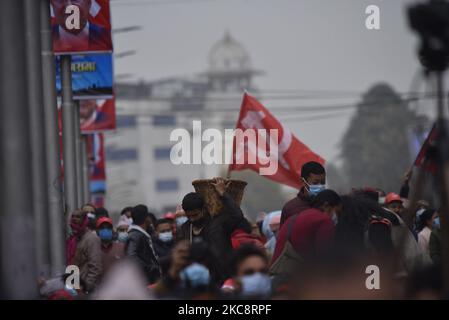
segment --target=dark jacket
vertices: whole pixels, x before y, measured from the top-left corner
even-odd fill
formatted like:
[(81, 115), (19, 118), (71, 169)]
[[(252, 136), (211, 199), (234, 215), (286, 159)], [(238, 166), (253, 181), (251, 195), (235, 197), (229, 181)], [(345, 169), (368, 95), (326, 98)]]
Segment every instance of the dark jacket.
[(153, 246), (156, 254), (158, 258), (159, 263), (161, 267), (162, 274), (166, 274), (168, 272), (171, 256), (171, 250), (174, 244), (173, 240), (169, 242), (164, 242), (160, 240), (160, 239), (156, 237), (152, 237), (153, 241)]
[(146, 235), (142, 232), (138, 230), (130, 228), (132, 229), (128, 233), (129, 235), (126, 250), (126, 255), (137, 263), (141, 268), (149, 283), (151, 284), (156, 282), (160, 277), (160, 267), (154, 251), (152, 246), (153, 246), (151, 238)]
[(292, 216), (305, 210), (310, 208), (310, 202), (309, 198), (305, 195), (303, 189), (301, 189), (301, 190), (295, 198), (287, 202), (282, 209), (281, 216), (280, 225), (282, 226), (285, 221)]
[[(225, 194), (221, 198), (223, 205), (222, 211), (217, 215), (213, 217), (208, 216), (204, 227), (199, 235), (208, 245), (213, 257), (212, 261), (216, 261), (215, 270), (211, 270), (212, 278), (218, 278), (220, 282), (228, 277), (228, 259), (232, 251), (231, 234), (241, 222), (244, 218), (241, 210), (229, 195)], [(185, 239), (190, 241), (191, 235), (191, 223), (188, 221), (182, 225), (177, 234), (177, 239), (180, 240)]]
[(431, 234), (430, 236), (429, 245), (429, 253), (432, 260), (434, 264), (438, 266), (441, 264), (442, 254), (442, 233), (440, 229), (434, 229)]

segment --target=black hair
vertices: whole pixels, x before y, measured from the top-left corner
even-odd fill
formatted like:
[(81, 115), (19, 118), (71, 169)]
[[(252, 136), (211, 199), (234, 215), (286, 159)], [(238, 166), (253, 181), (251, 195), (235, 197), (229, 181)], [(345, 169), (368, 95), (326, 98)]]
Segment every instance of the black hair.
[[(364, 196), (342, 196), (341, 198), (343, 207), (336, 226), (335, 243), (340, 254), (348, 255), (350, 257), (365, 253), (366, 248), (364, 242), (364, 237), (365, 233), (370, 227), (370, 220), (373, 215), (385, 218), (390, 221), (394, 225), (399, 225), (399, 220), (395, 215), (382, 208), (379, 203), (372, 200)], [(373, 227), (373, 237), (379, 236), (378, 227)], [(373, 240), (378, 243), (379, 242), (375, 239)]]
[(325, 169), (321, 164), (317, 162), (312, 161), (304, 164), (301, 169), (301, 177), (305, 179), (306, 181), (310, 174), (314, 174), (318, 175), (325, 174)]
[(342, 201), (340, 197), (335, 191), (328, 189), (326, 189), (317, 194), (313, 199), (311, 205), (314, 208), (319, 208), (323, 206), (323, 205), (327, 203), (329, 205), (333, 207), (338, 205), (342, 203)]
[(203, 198), (200, 194), (195, 192), (191, 192), (184, 196), (183, 200), (182, 201), (182, 207), (184, 211), (189, 211), (197, 209), (202, 209), (204, 206), (204, 202)]
[(145, 219), (149, 216), (148, 207), (144, 205), (140, 204), (132, 208), (132, 213), (131, 213), (133, 221), (133, 223), (140, 226), (141, 225), (145, 222)]
[(121, 215), (127, 214), (125, 213), (131, 211), (132, 211), (133, 208), (129, 206), (130, 207), (127, 207), (123, 208), (120, 214)]
[(154, 228), (157, 228), (159, 225), (164, 224), (171, 224), (173, 223), (172, 220), (164, 218), (160, 219), (157, 219), (155, 223), (154, 224)]
[(427, 209), (419, 216), (418, 231), (418, 232), (422, 231), (427, 225), (427, 222), (431, 219), (435, 212), (435, 210), (433, 209)]
[(232, 252), (229, 262), (231, 276), (236, 276), (239, 265), (246, 259), (251, 256), (257, 256), (264, 260), (269, 265), (269, 260), (265, 252), (252, 244), (244, 244)]
[(158, 219), (156, 217), (154, 213), (150, 212), (148, 212), (148, 214), (152, 223), (153, 227), (155, 227), (155, 225)]
[(108, 213), (107, 209), (104, 208), (104, 207), (100, 207), (95, 210), (95, 214), (97, 219), (101, 217), (109, 217), (109, 213)]
[(243, 218), (237, 226), (236, 229), (240, 229), (249, 234), (253, 233), (252, 232), (252, 227), (249, 221), (245, 218)]

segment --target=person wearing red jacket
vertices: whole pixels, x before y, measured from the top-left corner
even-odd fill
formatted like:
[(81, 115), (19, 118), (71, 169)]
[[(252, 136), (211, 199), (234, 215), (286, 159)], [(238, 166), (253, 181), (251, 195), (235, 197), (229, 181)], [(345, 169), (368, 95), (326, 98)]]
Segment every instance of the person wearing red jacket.
[(299, 214), (294, 215), (287, 220), (280, 228), (275, 249), (272, 260), (273, 263), (278, 259), (281, 254), (286, 243), (289, 231), (289, 227), (291, 224), (291, 230), (289, 240), (293, 247), (302, 259), (316, 258), (327, 252), (334, 240), (335, 226), (339, 215), (342, 209), (342, 204), (340, 196), (334, 190), (324, 190), (319, 193), (312, 202), (312, 208), (304, 210)]

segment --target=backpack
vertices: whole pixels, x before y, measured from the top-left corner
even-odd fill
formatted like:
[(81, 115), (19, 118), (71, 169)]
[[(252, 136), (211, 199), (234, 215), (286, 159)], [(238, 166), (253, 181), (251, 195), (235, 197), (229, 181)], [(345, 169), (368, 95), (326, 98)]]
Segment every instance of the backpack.
[(303, 262), (302, 258), (292, 245), (291, 240), (291, 235), (293, 227), (299, 215), (298, 213), (295, 218), (291, 220), (288, 226), (288, 230), (287, 237), (285, 244), (278, 258), (272, 264), (269, 271), (271, 276), (275, 278), (282, 278), (280, 279), (288, 278), (293, 275), (297, 273), (299, 268)]

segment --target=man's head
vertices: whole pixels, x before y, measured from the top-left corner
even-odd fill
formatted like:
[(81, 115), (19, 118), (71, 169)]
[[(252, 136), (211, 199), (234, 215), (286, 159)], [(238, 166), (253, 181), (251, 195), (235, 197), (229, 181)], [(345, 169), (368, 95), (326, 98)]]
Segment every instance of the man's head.
[(250, 244), (246, 244), (241, 246), (233, 252), (230, 260), (231, 274), (237, 281), (240, 287), (241, 294), (244, 296), (249, 297), (259, 296), (266, 297), (271, 293), (271, 281), (268, 275), (269, 267), (269, 261), (264, 251)]
[(279, 215), (274, 215), (271, 219), (269, 223), (269, 226), (274, 235), (277, 236), (277, 232), (279, 231), (280, 226), (280, 222), (281, 216)]
[(338, 218), (342, 210), (342, 201), (339, 195), (334, 191), (329, 189), (325, 189), (327, 190), (322, 191), (313, 199), (312, 203), (312, 207), (318, 209), (332, 217), (334, 219)]
[(402, 212), (404, 208), (403, 205), (403, 201), (401, 197), (397, 194), (395, 193), (388, 193), (385, 199), (385, 206), (391, 211), (399, 215), (401, 215)]
[[(92, 4), (92, 0), (51, 0), (51, 1), (57, 22), (65, 31), (75, 34), (77, 34), (83, 30), (88, 22), (90, 9)], [(66, 20), (70, 15), (74, 15), (72, 11), (66, 12), (67, 7), (72, 5), (77, 7), (79, 11), (79, 29), (68, 29), (66, 24)]]
[(133, 208), (131, 207), (126, 207), (123, 209), (122, 210), (120, 214), (121, 216), (125, 215), (127, 218), (131, 218), (131, 213)]
[(97, 219), (101, 218), (102, 217), (109, 217), (109, 212), (104, 207), (100, 207), (96, 209), (95, 212)]
[(74, 225), (81, 225), (83, 222), (85, 218), (86, 214), (86, 212), (82, 210), (76, 210), (72, 212), (71, 217), (71, 224)]
[(111, 219), (107, 217), (101, 217), (97, 220), (96, 225), (96, 230), (98, 235), (103, 242), (108, 242), (112, 241), (113, 237), (113, 224), (112, 219)]
[(147, 230), (152, 223), (151, 220), (148, 210), (147, 206), (143, 205), (136, 205), (132, 210), (131, 214), (133, 221), (134, 224), (139, 226), (143, 228), (145, 230)]
[(156, 221), (155, 226), (155, 231), (156, 235), (160, 240), (164, 242), (168, 242), (173, 240), (173, 232), (172, 221), (164, 218), (165, 219), (160, 219)]
[(80, 117), (81, 121), (85, 121), (89, 119), (95, 111), (97, 106), (96, 101), (97, 100), (81, 100), (80, 103)]
[(183, 198), (182, 203), (182, 207), (187, 217), (189, 222), (190, 222), (194, 225), (199, 225), (204, 219), (204, 202), (202, 197), (199, 193), (193, 192), (188, 194)]
[(316, 195), (316, 194), (325, 189), (326, 179), (326, 175), (325, 170), (323, 166), (317, 162), (312, 161), (304, 164), (301, 169), (301, 179), (304, 185), (304, 189), (308, 196), (312, 196)]

